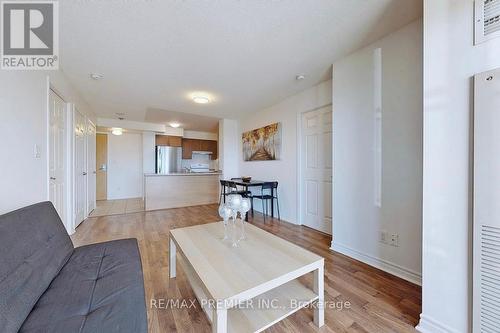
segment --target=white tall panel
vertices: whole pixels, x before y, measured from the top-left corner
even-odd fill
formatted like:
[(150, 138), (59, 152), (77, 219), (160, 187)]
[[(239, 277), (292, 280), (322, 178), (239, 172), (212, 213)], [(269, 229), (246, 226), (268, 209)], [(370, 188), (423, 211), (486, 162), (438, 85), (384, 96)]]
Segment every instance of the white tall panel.
[(474, 219), (473, 292), (473, 332), (498, 332), (500, 327), (500, 69), (475, 75), (474, 138)]

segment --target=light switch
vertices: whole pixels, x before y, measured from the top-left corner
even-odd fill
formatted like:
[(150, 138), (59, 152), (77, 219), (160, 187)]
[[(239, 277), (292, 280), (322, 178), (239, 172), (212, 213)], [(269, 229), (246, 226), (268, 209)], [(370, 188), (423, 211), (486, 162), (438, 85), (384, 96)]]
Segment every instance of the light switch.
[(37, 144), (35, 144), (34, 147), (34, 156), (35, 158), (39, 158), (41, 157), (40, 146)]

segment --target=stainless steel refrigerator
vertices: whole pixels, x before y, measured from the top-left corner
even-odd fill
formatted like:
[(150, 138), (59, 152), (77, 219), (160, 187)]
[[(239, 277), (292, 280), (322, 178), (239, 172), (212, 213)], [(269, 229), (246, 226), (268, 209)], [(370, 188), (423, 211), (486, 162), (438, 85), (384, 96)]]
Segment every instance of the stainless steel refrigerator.
[(180, 172), (182, 168), (181, 164), (182, 156), (182, 147), (156, 146), (156, 170), (155, 170), (157, 174), (164, 174)]

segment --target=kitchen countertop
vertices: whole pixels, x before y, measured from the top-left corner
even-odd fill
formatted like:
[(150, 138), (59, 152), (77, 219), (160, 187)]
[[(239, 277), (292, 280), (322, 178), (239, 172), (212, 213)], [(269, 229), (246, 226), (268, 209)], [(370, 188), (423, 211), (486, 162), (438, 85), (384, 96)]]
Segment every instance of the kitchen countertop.
[(221, 175), (223, 171), (213, 171), (209, 172), (177, 172), (165, 174), (147, 173), (144, 174), (145, 177), (149, 177), (166, 176), (192, 176), (211, 175)]

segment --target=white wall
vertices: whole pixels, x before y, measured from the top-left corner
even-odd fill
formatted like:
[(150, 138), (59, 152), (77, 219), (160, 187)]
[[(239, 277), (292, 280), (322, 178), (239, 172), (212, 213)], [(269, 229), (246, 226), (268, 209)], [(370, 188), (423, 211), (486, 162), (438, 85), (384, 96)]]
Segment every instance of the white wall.
[[(1, 177), (0, 196), (0, 214), (37, 202), (48, 200), (47, 145), (47, 103), (48, 85), (47, 76), (50, 76), (51, 83), (67, 102), (74, 102), (80, 111), (88, 116), (95, 124), (96, 118), (89, 106), (82, 99), (69, 83), (61, 71), (10, 71), (2, 70), (0, 74), (0, 131), (2, 138), (0, 142), (0, 173)], [(34, 148), (35, 144), (40, 145), (41, 158), (34, 158)]]
[(219, 122), (219, 139), (218, 143), (219, 163), (219, 169), (223, 171), (222, 179), (228, 179), (240, 176), (240, 173), (238, 159), (238, 143), (241, 138), (238, 131), (239, 126), (237, 120), (227, 119), (221, 119)]
[(198, 131), (184, 130), (183, 137), (186, 138), (204, 140), (212, 140), (217, 141), (218, 139), (218, 133), (214, 133), (208, 132)]
[[(331, 81), (327, 81), (299, 93), (271, 107), (252, 113), (240, 120), (240, 130), (238, 136), (238, 154), (239, 166), (241, 175), (247, 175), (259, 180), (279, 181), (278, 189), (281, 218), (292, 223), (298, 223), (297, 198), (298, 151), (299, 143), (297, 127), (299, 114), (314, 109), (331, 104)], [(243, 161), (241, 133), (276, 122), (282, 122), (282, 159), (277, 161)], [(254, 209), (261, 210), (258, 203)]]
[(142, 197), (143, 193), (143, 141), (142, 134), (132, 133), (124, 133), (122, 136), (108, 135), (108, 200), (132, 198)]
[(155, 148), (156, 144), (156, 134), (153, 132), (143, 132), (142, 137), (142, 142), (143, 146), (142, 150), (143, 154), (143, 173), (155, 173), (155, 168), (156, 158), (155, 154), (156, 152)]
[[(419, 20), (352, 54), (334, 63), (333, 88), (334, 132), (334, 188), (333, 249), (417, 283), (421, 279), (422, 135), (422, 21)], [(375, 148), (374, 143), (375, 131), (374, 98), (375, 94), (374, 73), (375, 68), (373, 55), (376, 48), (382, 48), (382, 158), (381, 207), (376, 206), (375, 185)], [(381, 231), (399, 234), (399, 248), (379, 242)]]
[(491, 69), (500, 67), (500, 37), (474, 47), (473, 42), (473, 2), (469, 0), (424, 0), (424, 158), (423, 219), (423, 311), (419, 327), (422, 332), (456, 332), (465, 333), (471, 331), (471, 230), (472, 220), (471, 197), (472, 112), (473, 112), (472, 78), (474, 74)]

